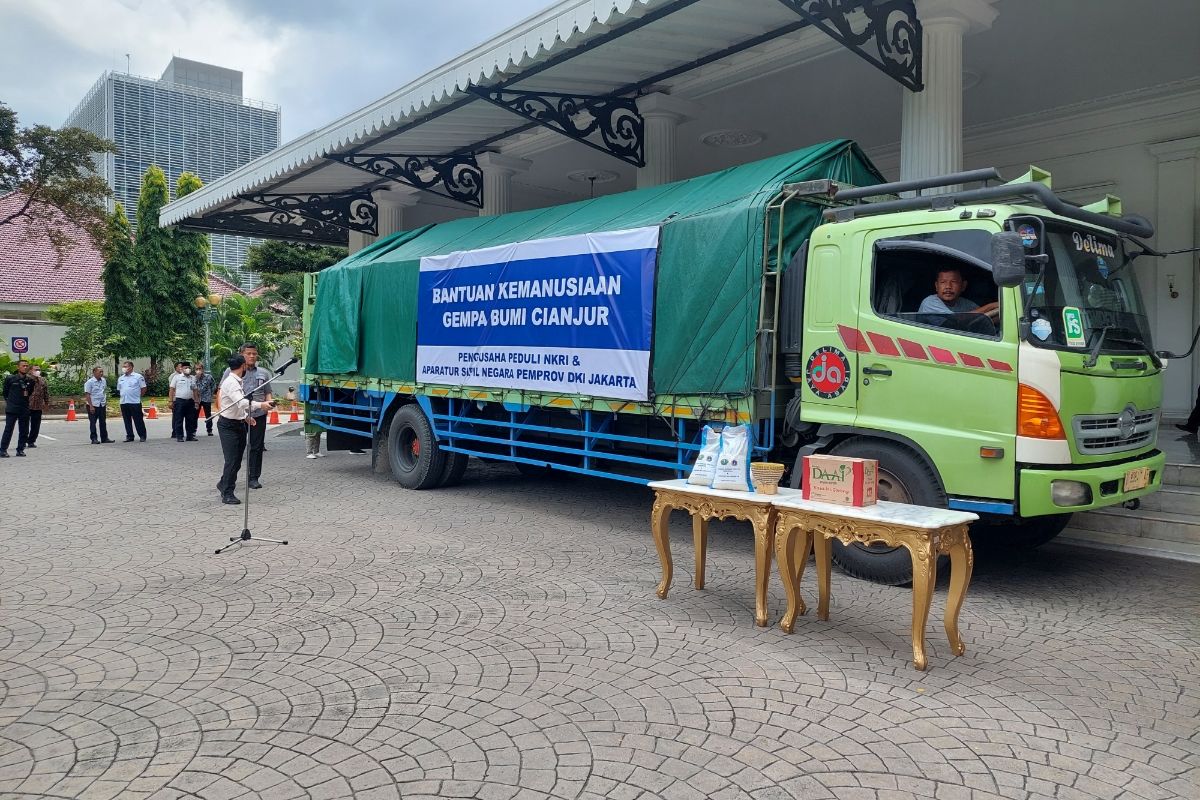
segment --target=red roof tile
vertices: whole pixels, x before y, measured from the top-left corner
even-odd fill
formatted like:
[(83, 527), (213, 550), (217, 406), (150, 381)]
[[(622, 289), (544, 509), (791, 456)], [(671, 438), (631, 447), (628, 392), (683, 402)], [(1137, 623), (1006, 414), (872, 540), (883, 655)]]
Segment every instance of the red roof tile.
[(208, 277), (209, 291), (218, 295), (224, 298), (237, 294), (245, 294), (244, 290), (232, 283), (213, 273), (208, 273)]
[[(102, 300), (104, 296), (100, 277), (103, 265), (103, 256), (84, 230), (63, 218), (58, 227), (75, 243), (63, 255), (61, 263), (48, 237), (43, 233), (31, 228), (24, 217), (20, 217), (0, 226), (0, 303), (49, 304), (72, 300)], [(24, 203), (24, 196), (15, 192), (0, 198), (0, 220)]]

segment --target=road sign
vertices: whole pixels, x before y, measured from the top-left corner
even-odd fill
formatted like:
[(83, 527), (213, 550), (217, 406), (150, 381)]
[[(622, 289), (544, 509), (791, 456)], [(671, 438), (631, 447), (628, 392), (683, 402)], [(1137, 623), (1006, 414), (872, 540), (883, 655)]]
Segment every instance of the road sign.
[(1081, 313), (1078, 308), (1068, 306), (1063, 309), (1062, 313), (1066, 342), (1068, 347), (1085, 347), (1086, 341)]
[(26, 354), (29, 349), (29, 341), (27, 337), (19, 336), (15, 336), (11, 338), (11, 351), (15, 354)]

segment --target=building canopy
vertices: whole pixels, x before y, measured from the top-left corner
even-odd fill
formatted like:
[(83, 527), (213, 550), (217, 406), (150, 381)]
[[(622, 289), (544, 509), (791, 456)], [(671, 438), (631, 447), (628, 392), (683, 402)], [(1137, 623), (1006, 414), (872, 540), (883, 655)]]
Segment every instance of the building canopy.
[(637, 168), (646, 164), (646, 124), (636, 98), (660, 90), (666, 82), (704, 70), (716, 70), (742, 54), (764, 51), (783, 38), (812, 56), (843, 46), (910, 90), (921, 89), (921, 29), (912, 0), (848, 3), (823, 0), (605, 0), (596, 2), (566, 0), (371, 105), (288, 144), (164, 209), (161, 223), (195, 230), (343, 244), (351, 231), (377, 235), (378, 210), (371, 192), (392, 186), (408, 186), (437, 197), (434, 202), (464, 214), (484, 205), (485, 182), (479, 156), (541, 130), (588, 148), (594, 162)]

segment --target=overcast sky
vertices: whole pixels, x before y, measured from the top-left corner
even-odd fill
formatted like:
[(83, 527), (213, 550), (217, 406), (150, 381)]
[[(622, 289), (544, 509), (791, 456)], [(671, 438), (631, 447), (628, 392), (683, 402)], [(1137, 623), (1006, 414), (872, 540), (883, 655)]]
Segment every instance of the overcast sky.
[(157, 79), (174, 55), (243, 71), (245, 96), (281, 105), (285, 142), (379, 98), (551, 4), (553, 0), (357, 0), (64, 0), (0, 0), (0, 100), (16, 110), (22, 125), (43, 124), (59, 127), (104, 70), (125, 71), (125, 53), (130, 53), (131, 73)]

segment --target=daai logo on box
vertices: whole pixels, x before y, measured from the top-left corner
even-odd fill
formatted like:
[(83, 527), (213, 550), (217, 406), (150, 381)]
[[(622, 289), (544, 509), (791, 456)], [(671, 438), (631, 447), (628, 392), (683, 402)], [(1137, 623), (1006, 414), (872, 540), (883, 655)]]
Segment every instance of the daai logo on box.
[(852, 472), (849, 464), (843, 463), (838, 466), (838, 471), (825, 470), (814, 463), (811, 468), (811, 476), (813, 480), (840, 482), (845, 482)]
[(823, 346), (814, 351), (808, 360), (806, 367), (806, 377), (807, 385), (814, 394), (823, 399), (832, 399), (841, 395), (850, 383), (850, 367), (846, 355), (834, 346)]

